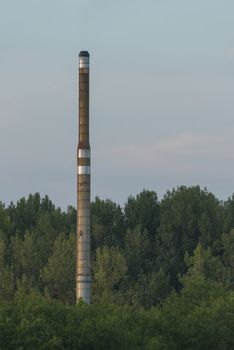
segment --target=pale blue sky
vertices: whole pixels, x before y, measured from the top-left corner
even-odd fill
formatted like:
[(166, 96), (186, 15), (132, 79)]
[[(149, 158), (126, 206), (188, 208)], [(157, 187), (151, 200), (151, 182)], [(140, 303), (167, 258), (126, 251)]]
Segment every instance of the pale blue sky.
[(89, 50), (91, 57), (91, 103), (92, 195), (111, 199), (123, 204), (128, 195), (138, 193), (144, 188), (155, 190), (161, 198), (167, 189), (184, 184), (206, 186), (220, 198), (225, 199), (234, 192), (234, 117), (234, 23), (233, 19), (234, 2), (226, 0), (121, 0), (117, 1), (103, 0), (0, 0), (0, 200), (7, 203), (31, 192), (48, 193), (55, 203), (65, 208), (69, 204), (76, 204), (77, 93), (77, 63), (79, 50)]

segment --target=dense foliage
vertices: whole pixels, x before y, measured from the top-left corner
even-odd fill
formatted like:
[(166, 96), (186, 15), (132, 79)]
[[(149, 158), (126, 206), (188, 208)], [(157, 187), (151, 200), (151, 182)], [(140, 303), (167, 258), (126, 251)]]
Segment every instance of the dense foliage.
[(55, 206), (47, 196), (43, 198), (37, 193), (7, 206), (0, 202), (0, 349), (141, 349), (234, 349), (234, 196), (222, 203), (213, 194), (198, 186), (190, 187), (183, 186), (166, 193), (163, 199), (159, 201), (155, 192), (145, 190), (135, 197), (130, 196), (123, 208), (110, 200), (96, 199), (91, 205), (92, 223), (92, 305), (88, 306), (81, 303), (75, 306), (75, 274), (76, 210), (70, 206), (65, 213)]

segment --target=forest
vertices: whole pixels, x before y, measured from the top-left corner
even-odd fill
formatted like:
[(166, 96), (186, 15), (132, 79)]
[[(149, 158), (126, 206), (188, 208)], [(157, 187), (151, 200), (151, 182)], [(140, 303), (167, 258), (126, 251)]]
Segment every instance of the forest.
[(38, 192), (8, 205), (0, 202), (0, 350), (58, 350), (62, 349), (103, 350), (127, 349), (164, 350), (234, 350), (234, 195), (222, 202), (212, 193), (197, 186), (182, 186), (168, 191), (160, 201), (155, 191), (144, 190), (136, 196), (129, 196), (122, 208), (110, 199), (104, 200), (97, 197), (91, 204), (92, 265), (92, 305), (75, 304), (76, 215), (76, 209), (70, 205), (65, 212), (58, 207), (46, 196), (42, 198)]

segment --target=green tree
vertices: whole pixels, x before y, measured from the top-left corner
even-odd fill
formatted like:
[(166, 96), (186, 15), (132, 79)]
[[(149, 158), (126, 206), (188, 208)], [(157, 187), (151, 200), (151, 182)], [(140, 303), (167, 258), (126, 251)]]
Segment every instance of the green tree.
[(76, 240), (75, 236), (72, 232), (67, 238), (63, 233), (55, 240), (51, 256), (50, 256), (46, 265), (41, 270), (41, 277), (44, 287), (48, 292), (51, 297), (65, 301), (71, 303), (75, 301), (75, 273), (76, 251)]
[(228, 277), (228, 283), (234, 290), (234, 229), (233, 229), (229, 232), (231, 233), (223, 234), (222, 239), (222, 244), (223, 250), (222, 259), (224, 266), (225, 266)]
[(118, 307), (112, 304), (96, 304), (91, 306), (81, 303), (76, 306), (66, 306), (60, 302), (44, 298), (37, 293), (33, 292), (28, 295), (20, 292), (13, 303), (5, 304), (0, 304), (0, 350), (14, 349), (19, 350), (23, 349), (28, 350), (34, 349), (43, 350), (87, 350), (91, 349), (96, 350), (123, 350), (140, 349), (137, 345), (134, 329), (137, 319), (128, 307)]
[(40, 197), (39, 193), (35, 193), (35, 195), (31, 194), (29, 195), (28, 200), (24, 197), (19, 200), (15, 206), (13, 202), (11, 202), (11, 203), (7, 210), (11, 219), (13, 232), (15, 233), (17, 232), (22, 236), (25, 231), (29, 230), (34, 228), (36, 223), (38, 213), (40, 212)]
[(66, 326), (66, 316), (68, 311), (66, 307), (58, 302), (55, 302), (44, 298), (37, 293), (33, 292), (27, 295), (21, 292), (20, 292), (11, 307), (14, 311), (14, 316), (10, 315), (11, 321), (15, 326), (11, 333), (5, 334), (8, 336), (9, 348), (19, 350), (23, 349), (28, 350), (32, 349), (45, 350), (60, 350), (65, 349), (64, 344), (65, 337), (64, 330)]
[(73, 343), (74, 349), (78, 349), (87, 350), (91, 349), (96, 350), (125, 350), (135, 350), (140, 349), (137, 344), (134, 327), (136, 323), (133, 314), (127, 307), (121, 307), (108, 303), (96, 303), (90, 307), (86, 305), (78, 305), (76, 316), (77, 318), (74, 325), (77, 329), (76, 336), (76, 342)]
[(124, 254), (127, 262), (129, 275), (130, 279), (131, 279), (136, 281), (140, 273), (152, 270), (152, 259), (149, 258), (151, 250), (149, 235), (147, 230), (142, 230), (140, 225), (132, 230), (128, 229), (125, 239), (125, 243)]
[(234, 296), (233, 292), (228, 291), (219, 283), (210, 281), (199, 275), (185, 276), (181, 281), (183, 288), (180, 293), (173, 293), (165, 302), (161, 311), (161, 321), (163, 325), (164, 331), (169, 333), (168, 336), (172, 335), (174, 343), (177, 345), (176, 349), (209, 350), (211, 349), (224, 350), (232, 349), (234, 345), (233, 333), (234, 329)]
[(161, 203), (160, 210), (160, 226), (158, 232), (156, 248), (157, 264), (170, 273), (172, 284), (177, 287), (177, 273), (183, 274), (185, 271), (184, 256), (187, 251), (190, 256), (199, 242), (205, 247), (214, 247), (221, 236), (222, 220), (222, 209), (220, 203), (211, 193), (206, 190), (201, 190), (199, 186), (187, 187), (183, 186), (166, 193)]
[(102, 248), (97, 248), (96, 257), (96, 261), (94, 264), (94, 270), (93, 293), (93, 299), (96, 300), (101, 298), (105, 298), (109, 300), (115, 300), (117, 301), (121, 299), (123, 295), (124, 288), (126, 288), (127, 274), (127, 263), (121, 250), (118, 248), (111, 247), (111, 248), (105, 246)]
[(9, 216), (4, 204), (1, 201), (0, 203), (0, 239), (2, 239), (6, 241), (8, 241), (9, 237), (10, 232), (11, 234), (12, 227), (11, 223), (10, 216)]
[(15, 290), (14, 279), (14, 277), (11, 268), (7, 266), (5, 257), (6, 249), (4, 241), (0, 240), (0, 301), (9, 300), (13, 298)]
[(129, 196), (124, 208), (125, 218), (127, 228), (133, 229), (140, 224), (142, 230), (147, 229), (149, 233), (153, 238), (156, 233), (159, 223), (159, 204), (156, 192), (152, 191), (144, 190), (135, 197)]
[(229, 199), (225, 202), (224, 203), (224, 212), (223, 227), (223, 231), (227, 233), (234, 229), (234, 194), (232, 194), (232, 196), (228, 198)]
[(34, 287), (39, 288), (39, 272), (41, 265), (41, 257), (43, 254), (43, 252), (37, 249), (34, 239), (33, 234), (27, 231), (22, 239), (19, 235), (14, 236), (11, 241), (12, 257), (12, 265), (14, 273), (15, 278), (17, 282), (17, 285), (25, 288), (25, 290), (29, 290)]
[(92, 246), (93, 251), (95, 251), (97, 247), (108, 246), (121, 246), (123, 243), (123, 239), (125, 231), (124, 224), (124, 217), (120, 206), (110, 200), (102, 200), (98, 197), (96, 197), (94, 202), (91, 204), (91, 208)]
[(130, 303), (139, 307), (142, 306), (147, 309), (149, 309), (157, 305), (166, 299), (169, 294), (170, 290), (169, 279), (165, 273), (162, 268), (157, 271), (149, 274), (143, 273), (140, 274), (138, 279), (134, 286), (128, 291), (127, 295)]
[(227, 271), (221, 261), (220, 256), (214, 256), (210, 248), (206, 249), (199, 243), (196, 248), (192, 257), (187, 254), (185, 256), (185, 262), (188, 269), (186, 276), (202, 276), (206, 279), (213, 281), (219, 282), (225, 285), (228, 281)]

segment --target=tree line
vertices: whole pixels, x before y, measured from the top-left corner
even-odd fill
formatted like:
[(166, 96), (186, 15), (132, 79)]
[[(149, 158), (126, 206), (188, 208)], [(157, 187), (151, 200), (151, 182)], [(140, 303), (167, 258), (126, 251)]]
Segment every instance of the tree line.
[(38, 192), (7, 206), (0, 202), (0, 349), (159, 349), (232, 349), (234, 344), (233, 332), (234, 328), (234, 195), (226, 201), (220, 201), (206, 189), (202, 189), (198, 186), (187, 187), (181, 186), (166, 193), (159, 202), (156, 192), (144, 190), (134, 197), (129, 196), (123, 208), (110, 200), (102, 200), (97, 197), (91, 204), (92, 305), (88, 306), (81, 303), (75, 307), (76, 212), (75, 207), (69, 206), (66, 212), (55, 206), (47, 196), (42, 198)]

